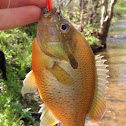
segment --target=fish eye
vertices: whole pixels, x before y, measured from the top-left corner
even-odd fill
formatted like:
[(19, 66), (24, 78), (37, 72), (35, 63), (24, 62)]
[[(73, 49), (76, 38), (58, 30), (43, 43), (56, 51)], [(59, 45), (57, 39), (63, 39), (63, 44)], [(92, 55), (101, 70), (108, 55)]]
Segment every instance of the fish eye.
[(69, 28), (69, 24), (65, 22), (66, 23), (61, 23), (60, 28), (62, 32), (68, 32)]

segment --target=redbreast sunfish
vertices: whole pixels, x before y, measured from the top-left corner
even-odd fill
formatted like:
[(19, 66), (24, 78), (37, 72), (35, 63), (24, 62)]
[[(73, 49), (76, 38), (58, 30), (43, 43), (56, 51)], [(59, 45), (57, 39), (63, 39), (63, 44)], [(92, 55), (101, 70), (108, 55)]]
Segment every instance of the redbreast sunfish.
[(106, 65), (104, 65), (105, 60), (103, 60), (101, 56), (94, 56), (90, 47), (84, 38), (59, 11), (55, 8), (51, 11), (43, 14), (38, 24), (37, 33), (37, 38), (33, 40), (32, 53), (32, 66), (33, 70), (27, 75), (24, 81), (24, 85), (22, 89), (22, 93), (23, 95), (27, 93), (32, 92), (38, 88), (40, 96), (44, 103), (41, 108), (40, 112), (42, 112), (41, 121), (41, 126), (52, 126), (58, 123), (58, 122), (62, 122), (64, 126), (84, 126), (85, 118), (87, 115), (94, 119), (94, 120), (99, 121), (102, 117), (105, 111), (106, 107), (104, 96), (104, 91), (107, 75)]

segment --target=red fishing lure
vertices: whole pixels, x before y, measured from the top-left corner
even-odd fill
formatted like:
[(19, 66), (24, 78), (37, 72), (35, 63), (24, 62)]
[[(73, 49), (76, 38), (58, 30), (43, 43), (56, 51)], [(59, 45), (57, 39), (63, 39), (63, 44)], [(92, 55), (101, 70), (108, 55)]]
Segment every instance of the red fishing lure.
[(51, 11), (53, 9), (52, 0), (47, 0), (47, 3), (48, 11)]

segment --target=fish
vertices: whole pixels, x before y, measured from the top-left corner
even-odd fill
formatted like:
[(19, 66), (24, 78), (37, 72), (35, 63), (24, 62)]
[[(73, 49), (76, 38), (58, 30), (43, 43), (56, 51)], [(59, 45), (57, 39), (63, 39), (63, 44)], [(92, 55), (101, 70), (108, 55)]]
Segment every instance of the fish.
[(93, 52), (88, 44), (85, 39), (78, 30), (76, 30), (72, 24), (63, 16), (61, 12), (54, 7), (51, 11), (42, 14), (41, 18), (38, 24), (37, 31), (37, 38), (33, 39), (32, 50), (32, 69), (26, 76), (23, 82), (23, 87), (21, 91), (23, 97), (27, 93), (31, 93), (38, 89), (41, 98), (44, 103), (41, 106), (40, 113), (42, 113), (40, 120), (40, 126), (53, 126), (60, 122), (65, 126), (84, 126), (85, 122), (86, 116), (88, 116), (97, 121), (100, 121), (104, 114), (106, 109), (106, 104), (104, 96), (107, 80), (105, 79), (109, 76), (107, 74), (108, 70), (106, 69), (107, 65), (104, 64), (105, 60), (99, 55), (94, 56)]

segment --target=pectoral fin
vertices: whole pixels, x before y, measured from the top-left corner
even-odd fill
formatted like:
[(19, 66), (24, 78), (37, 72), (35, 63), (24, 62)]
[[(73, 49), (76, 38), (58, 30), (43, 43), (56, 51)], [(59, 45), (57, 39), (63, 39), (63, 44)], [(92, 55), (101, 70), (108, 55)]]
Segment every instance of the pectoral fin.
[(41, 122), (40, 121), (40, 126), (53, 126), (59, 122), (53, 115), (51, 111), (47, 108), (45, 104), (42, 104), (41, 107), (40, 111), (38, 112), (43, 114), (41, 116), (40, 118)]
[(21, 91), (23, 97), (26, 93), (31, 93), (35, 91), (36, 89), (37, 91), (37, 87), (35, 83), (35, 77), (33, 71), (30, 71), (26, 76), (26, 77), (23, 82), (23, 87)]
[(73, 84), (73, 80), (71, 76), (69, 75), (71, 74), (69, 74), (62, 68), (57, 64), (56, 64), (50, 69), (48, 70), (55, 76), (58, 81), (64, 84), (68, 84), (69, 85)]

